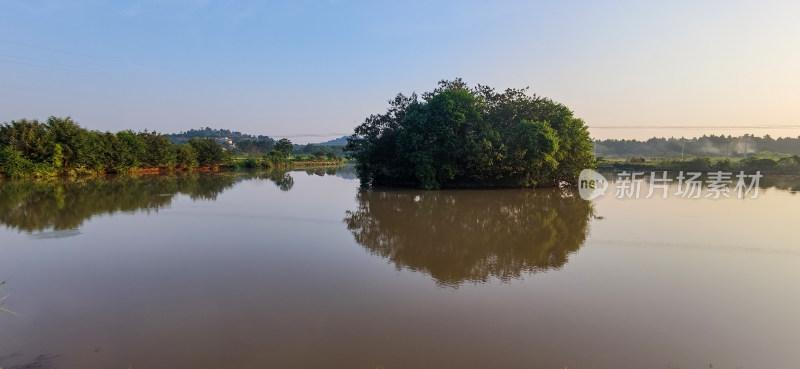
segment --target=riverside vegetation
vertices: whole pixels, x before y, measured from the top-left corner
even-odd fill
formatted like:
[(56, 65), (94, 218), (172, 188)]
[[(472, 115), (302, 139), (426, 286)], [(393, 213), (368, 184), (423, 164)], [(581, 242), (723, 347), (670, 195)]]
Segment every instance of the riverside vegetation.
[(149, 131), (137, 132), (126, 130), (115, 133), (94, 131), (83, 128), (70, 118), (51, 117), (44, 121), (21, 119), (0, 126), (0, 178), (34, 178), (127, 173), (136, 172), (157, 172), (163, 170), (217, 169), (221, 167), (237, 167), (270, 169), (276, 167), (302, 166), (339, 163), (341, 159), (334, 153), (324, 153), (293, 156), (294, 145), (287, 139), (282, 139), (270, 145), (270, 151), (264, 154), (242, 153), (238, 156), (215, 138), (192, 137), (184, 143), (173, 143), (167, 135)]
[(689, 138), (652, 138), (644, 141), (634, 140), (595, 140), (595, 152), (598, 161), (597, 168), (611, 170), (656, 170), (735, 171), (739, 170), (750, 171), (758, 171), (771, 174), (800, 174), (800, 138), (782, 137), (776, 139), (769, 136), (758, 137), (751, 135), (744, 135), (740, 137), (705, 135), (701, 137)]
[(796, 175), (800, 174), (800, 155), (779, 154), (767, 152), (763, 152), (744, 158), (710, 157), (694, 157), (682, 159), (678, 158), (656, 158), (630, 157), (626, 159), (616, 159), (598, 158), (597, 168), (601, 170), (633, 170), (656, 171), (722, 171), (726, 172), (741, 171), (753, 172), (758, 171), (769, 174)]

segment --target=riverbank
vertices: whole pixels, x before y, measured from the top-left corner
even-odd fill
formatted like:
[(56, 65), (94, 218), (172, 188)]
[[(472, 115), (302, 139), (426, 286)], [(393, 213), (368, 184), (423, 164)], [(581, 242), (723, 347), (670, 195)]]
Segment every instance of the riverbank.
[(711, 157), (697, 157), (686, 159), (656, 158), (648, 158), (634, 157), (626, 159), (599, 159), (597, 163), (597, 171), (699, 171), (703, 172), (712, 171), (724, 171), (728, 172), (739, 171), (745, 171), (750, 172), (759, 171), (763, 173), (774, 174), (800, 175), (800, 156), (796, 155), (767, 156), (763, 155), (758, 155), (745, 158)]
[(262, 169), (325, 166), (337, 165), (345, 162), (333, 152), (293, 153), (294, 146), (289, 139), (280, 139), (268, 150), (265, 146), (262, 151), (252, 149), (243, 150), (230, 140), (210, 137), (194, 137), (183, 143), (171, 142), (170, 136), (149, 131), (137, 132), (125, 130), (114, 133), (89, 130), (80, 126), (70, 118), (49, 117), (45, 123), (34, 120), (21, 119), (0, 125), (0, 177), (13, 179), (94, 176), (112, 174), (149, 174), (178, 171), (209, 171), (227, 167), (240, 168), (258, 168)]
[(303, 169), (332, 168), (344, 166), (347, 162), (342, 160), (334, 161), (296, 161), (288, 160), (277, 163), (265, 161), (253, 165), (242, 158), (238, 158), (227, 164), (201, 166), (189, 168), (167, 168), (163, 167), (143, 168), (132, 168), (128, 170), (111, 172), (90, 170), (83, 168), (72, 168), (61, 171), (51, 171), (43, 174), (38, 171), (12, 177), (0, 175), (0, 181), (15, 180), (83, 179), (122, 176), (163, 175), (169, 175), (187, 173), (233, 172), (251, 170), (270, 170), (289, 171)]

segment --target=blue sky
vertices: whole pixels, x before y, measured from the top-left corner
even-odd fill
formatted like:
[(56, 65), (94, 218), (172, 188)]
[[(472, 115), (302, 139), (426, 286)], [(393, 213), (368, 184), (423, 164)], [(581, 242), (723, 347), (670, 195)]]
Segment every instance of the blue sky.
[[(298, 142), (316, 141), (349, 132), (369, 114), (384, 111), (387, 100), (398, 92), (427, 91), (440, 79), (459, 78), (500, 88), (531, 86), (532, 91), (564, 103), (588, 122), (595, 137), (689, 136), (705, 133), (770, 133), (777, 136), (800, 135), (800, 27), (798, 2), (646, 2), (412, 1), (297, 1), (275, 2), (191, 0), (117, 1), (3, 0), (0, 9), (0, 121), (69, 115), (86, 127), (99, 130), (146, 129), (170, 132), (205, 126), (290, 138)], [(705, 127), (696, 129), (678, 129), (671, 126)], [(767, 127), (734, 129), (728, 127)]]

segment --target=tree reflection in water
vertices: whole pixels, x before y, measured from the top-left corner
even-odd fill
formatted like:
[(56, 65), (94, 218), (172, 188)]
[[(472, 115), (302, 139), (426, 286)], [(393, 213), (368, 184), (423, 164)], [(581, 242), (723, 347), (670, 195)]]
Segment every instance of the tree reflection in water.
[[(794, 195), (798, 191), (800, 191), (800, 177), (796, 176), (770, 176), (766, 175), (759, 181), (759, 187), (763, 189), (767, 189), (774, 188), (778, 190), (787, 191)], [(735, 172), (734, 174), (734, 186), (736, 181)]]
[(422, 191), (363, 191), (358, 194), (358, 210), (348, 212), (345, 220), (356, 241), (372, 253), (388, 259), (399, 269), (405, 268), (430, 274), (438, 285), (456, 287), (466, 282), (481, 283), (495, 278), (504, 281), (520, 278), (526, 273), (533, 273), (560, 268), (566, 264), (569, 255), (577, 251), (586, 240), (590, 218), (595, 214), (592, 204), (581, 199), (576, 193), (563, 189), (537, 189), (533, 190), (497, 190), (485, 191), (463, 190), (430, 192)]
[[(31, 233), (36, 232), (74, 230), (81, 226), (83, 222), (98, 214), (111, 214), (119, 212), (156, 211), (170, 205), (177, 194), (183, 194), (194, 200), (215, 200), (219, 194), (243, 180), (262, 179), (271, 181), (283, 191), (289, 191), (295, 182), (288, 172), (278, 171), (248, 173), (181, 173), (173, 175), (160, 175), (133, 177), (95, 178), (76, 181), (0, 181), (0, 222), (10, 228)], [(62, 237), (64, 233), (47, 233), (53, 237)]]

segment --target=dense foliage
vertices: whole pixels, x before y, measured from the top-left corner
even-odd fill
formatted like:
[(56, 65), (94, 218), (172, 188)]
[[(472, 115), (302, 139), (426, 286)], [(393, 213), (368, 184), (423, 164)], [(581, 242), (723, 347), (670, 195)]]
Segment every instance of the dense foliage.
[(276, 143), (276, 141), (268, 136), (244, 134), (238, 131), (233, 131), (226, 129), (213, 129), (208, 127), (181, 132), (168, 135), (170, 142), (177, 144), (187, 143), (194, 139), (206, 139), (210, 138), (214, 139), (221, 145), (235, 154), (255, 156), (267, 154), (272, 151)]
[(230, 153), (213, 138), (192, 138), (185, 144), (178, 145), (171, 143), (168, 136), (153, 132), (135, 132), (128, 130), (115, 133), (91, 131), (81, 127), (70, 118), (49, 117), (46, 122), (22, 119), (3, 124), (0, 128), (0, 175), (5, 177), (46, 176), (65, 174), (98, 173), (120, 173), (145, 168), (193, 168), (199, 166), (214, 166), (226, 163), (230, 160)]
[(256, 140), (246, 139), (238, 142), (232, 147), (237, 154), (241, 154), (256, 155), (269, 153), (275, 146), (275, 141), (270, 139), (271, 140)]
[(500, 93), (487, 86), (468, 87), (460, 78), (453, 81), (441, 81), (438, 88), (419, 97), (415, 94), (408, 96), (400, 94), (392, 100), (387, 113), (370, 115), (349, 139), (346, 149), (351, 157), (357, 160), (358, 175), (364, 185), (379, 184), (408, 185), (431, 189), (447, 186), (473, 185), (482, 186), (551, 186), (563, 181), (573, 183), (582, 169), (594, 166), (591, 140), (584, 122), (574, 116), (567, 107), (549, 99), (527, 94), (527, 89), (508, 89)]
[(258, 135), (251, 135), (227, 129), (214, 129), (206, 127), (168, 135), (170, 141), (177, 144), (186, 143), (195, 138), (212, 138), (236, 155), (255, 157), (268, 154), (277, 148), (287, 154), (298, 155), (310, 160), (320, 159), (329, 160), (337, 160), (344, 155), (344, 143), (339, 139), (323, 143), (315, 144), (310, 143), (302, 145), (293, 143), (290, 151), (287, 143), (289, 139), (276, 140), (268, 136)]

